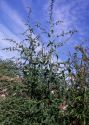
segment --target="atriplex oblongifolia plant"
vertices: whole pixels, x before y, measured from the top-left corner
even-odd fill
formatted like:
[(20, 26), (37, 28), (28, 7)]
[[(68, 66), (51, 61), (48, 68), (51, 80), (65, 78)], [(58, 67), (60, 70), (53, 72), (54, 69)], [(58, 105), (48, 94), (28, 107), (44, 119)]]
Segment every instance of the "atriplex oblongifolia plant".
[[(54, 4), (54, 0), (51, 0), (49, 12), (49, 20), (47, 24), (47, 28), (42, 27), (41, 23), (35, 23), (34, 26), (33, 26), (28, 23), (26, 26), (27, 26), (27, 30), (23, 33), (25, 37), (25, 39), (20, 43), (11, 39), (6, 39), (8, 40), (13, 43), (14, 43), (15, 46), (8, 48), (4, 48), (7, 50), (13, 51), (17, 51), (21, 54), (19, 60), (21, 60), (20, 65), (19, 65), (21, 69), (24, 80), (23, 82), (27, 85), (26, 91), (26, 95), (31, 99), (33, 99), (38, 100), (42, 102), (46, 98), (47, 104), (45, 104), (46, 102), (42, 103), (43, 104), (42, 106), (47, 108), (49, 105), (49, 109), (52, 103), (57, 106), (56, 103), (57, 99), (54, 103), (55, 98), (56, 100), (57, 98), (59, 102), (63, 102), (63, 103), (58, 105), (56, 108), (60, 110), (57, 114), (59, 113), (59, 117), (57, 117), (57, 120), (61, 121), (60, 125), (68, 124), (72, 119), (73, 117), (74, 123), (76, 119), (77, 121), (82, 120), (83, 117), (84, 116), (84, 120), (85, 122), (85, 118), (84, 113), (82, 117), (82, 115), (78, 114), (82, 112), (78, 112), (78, 108), (79, 107), (77, 106), (84, 107), (84, 105), (80, 106), (82, 100), (83, 101), (82, 97), (78, 96), (78, 91), (76, 91), (75, 87), (75, 83), (77, 83), (78, 78), (76, 79), (72, 79), (72, 72), (71, 74), (72, 69), (72, 65), (70, 65), (70, 62), (60, 62), (60, 54), (57, 53), (59, 48), (60, 47), (64, 46), (65, 43), (71, 38), (75, 31), (70, 31), (66, 32), (64, 31), (59, 34), (56, 34), (56, 28), (58, 28), (63, 21), (57, 20), (56, 22), (53, 14)], [(68, 85), (67, 81), (67, 77), (68, 79), (71, 75), (70, 83)], [(63, 110), (67, 108), (69, 109), (69, 111)], [(76, 106), (74, 105), (78, 104), (80, 105)], [(63, 40), (62, 42), (62, 38), (63, 36)], [(72, 104), (73, 102), (74, 100), (74, 104)], [(78, 73), (77, 76), (75, 73), (76, 77), (77, 77)], [(77, 49), (79, 49), (78, 46)], [(81, 80), (80, 77), (79, 80)], [(65, 36), (65, 41), (64, 39)], [(74, 70), (75, 71), (76, 67)], [(72, 85), (73, 82), (73, 87)], [(74, 87), (73, 89), (71, 88)]]

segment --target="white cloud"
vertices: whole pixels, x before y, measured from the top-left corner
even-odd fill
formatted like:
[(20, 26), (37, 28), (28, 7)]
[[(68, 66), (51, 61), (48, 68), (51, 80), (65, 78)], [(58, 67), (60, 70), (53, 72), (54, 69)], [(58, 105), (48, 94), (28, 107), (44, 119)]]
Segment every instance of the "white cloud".
[(17, 54), (15, 51), (14, 53), (10, 52), (3, 51), (2, 49), (8, 47), (13, 46), (13, 42), (12, 44), (8, 41), (3, 39), (10, 38), (8, 39), (13, 39), (19, 42), (22, 40), (17, 36), (12, 33), (9, 29), (4, 26), (5, 25), (0, 24), (0, 58), (4, 59), (14, 57), (12, 56), (17, 56)]
[[(12, 21), (12, 27), (11, 29), (15, 32), (16, 32), (16, 36), (15, 33), (12, 32), (8, 27), (5, 26), (7, 25), (1, 24), (0, 25), (0, 57), (5, 58), (3, 59), (7, 58), (11, 58), (13, 56), (17, 56), (17, 53), (13, 53), (13, 54), (10, 52), (7, 53), (7, 52), (1, 50), (1, 49), (12, 46), (14, 44), (12, 44), (6, 40), (2, 40), (8, 38), (8, 39), (12, 39), (18, 42), (21, 42), (22, 38), (21, 40), (22, 35), (21, 37), (19, 33), (18, 35), (18, 30), (21, 34), (24, 30), (26, 30), (25, 24), (21, 17), (20, 16), (17, 12), (17, 11), (12, 8), (3, 0), (4, 1), (0, 1), (1, 2), (0, 4), (0, 8), (2, 11), (3, 12), (7, 15), (9, 20)], [(9, 24), (10, 25), (11, 27), (11, 24)], [(9, 21), (8, 23), (10, 23)]]
[(18, 27), (19, 25), (23, 30), (27, 29), (25, 27), (25, 23), (18, 13), (17, 12), (17, 11), (10, 7), (5, 1), (1, 1), (1, 9), (2, 9), (4, 13), (6, 13), (11, 20), (13, 20), (13, 23), (16, 23)]
[[(9, 30), (9, 29), (2, 24), (0, 24), (0, 43), (4, 48), (7, 44), (8, 46), (8, 42), (2, 39), (10, 38), (8, 39), (13, 39), (19, 42), (21, 41), (21, 38), (20, 38)], [(1, 46), (0, 45), (0, 47), (1, 47)]]

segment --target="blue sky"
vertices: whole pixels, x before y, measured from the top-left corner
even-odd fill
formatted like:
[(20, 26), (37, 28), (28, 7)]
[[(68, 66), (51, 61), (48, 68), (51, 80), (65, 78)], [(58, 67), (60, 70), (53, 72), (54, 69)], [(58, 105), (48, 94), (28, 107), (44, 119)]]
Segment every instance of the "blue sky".
[[(31, 22), (32, 24), (35, 20), (40, 22), (44, 25), (46, 20), (48, 19), (48, 11), (49, 1), (51, 0), (0, 0), (0, 49), (1, 49), (10, 45), (10, 43), (1, 39), (7, 38), (11, 38), (17, 40), (17, 41), (21, 41), (23, 38), (21, 34), (22, 33), (26, 30), (26, 26), (24, 25), (27, 21), (28, 8), (26, 7), (31, 7), (32, 9), (32, 18)], [(54, 13), (54, 20), (59, 20), (57, 19), (63, 20), (64, 23), (58, 28), (60, 29), (56, 29), (59, 33), (59, 30), (78, 29), (78, 33), (74, 34), (73, 38), (69, 40), (69, 41), (63, 48), (58, 51), (61, 51), (62, 49), (63, 54), (61, 52), (61, 57), (62, 59), (66, 57), (64, 55), (67, 55), (69, 50), (72, 51), (73, 51), (73, 47), (77, 44), (79, 44), (83, 42), (87, 39), (89, 39), (89, 0), (55, 0)], [(0, 50), (0, 57), (5, 58), (11, 57), (12, 55), (11, 53), (7, 53)]]

